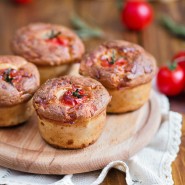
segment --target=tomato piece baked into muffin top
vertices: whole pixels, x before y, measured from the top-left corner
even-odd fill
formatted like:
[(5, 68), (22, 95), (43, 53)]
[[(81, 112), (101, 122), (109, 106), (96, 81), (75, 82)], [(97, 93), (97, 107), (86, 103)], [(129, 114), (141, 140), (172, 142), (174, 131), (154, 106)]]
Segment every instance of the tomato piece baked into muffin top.
[(37, 69), (33, 64), (29, 63), (23, 58), (16, 56), (0, 56), (0, 126), (4, 126), (15, 125), (22, 122), (26, 121), (33, 112), (32, 105), (30, 101), (30, 100), (35, 92), (39, 86), (39, 73)]
[(53, 145), (58, 147), (69, 148), (82, 148), (96, 141), (101, 133), (105, 123), (106, 113), (106, 109), (108, 104), (110, 100), (110, 97), (106, 89), (98, 82), (93, 79), (89, 78), (73, 76), (66, 76), (62, 77), (49, 80), (41, 86), (34, 96), (34, 106), (39, 118), (39, 126), (40, 132), (43, 138), (49, 143)]
[(108, 107), (108, 112), (116, 112), (114, 113), (124, 112), (137, 109), (148, 99), (151, 81), (154, 76), (156, 72), (156, 62), (153, 56), (146, 52), (143, 48), (138, 45), (128, 42), (120, 40), (113, 41), (108, 41), (102, 44), (97, 48), (90, 53), (83, 57), (80, 68), (80, 73), (85, 76), (89, 76), (97, 80), (103, 84), (107, 89), (112, 96), (112, 100)]
[[(79, 61), (84, 53), (84, 46), (82, 42), (78, 36), (74, 32), (68, 28), (60, 25), (43, 23), (33, 23), (19, 29), (15, 34), (12, 41), (12, 51), (16, 54), (21, 56), (25, 58), (29, 61), (37, 65), (41, 74), (41, 80), (43, 76), (44, 80), (48, 79), (46, 77), (50, 78), (64, 74), (67, 69), (63, 69), (66, 65), (74, 62)], [(55, 73), (50, 74), (52, 70)], [(64, 67), (61, 69), (59, 68)], [(47, 72), (47, 77), (46, 75)]]

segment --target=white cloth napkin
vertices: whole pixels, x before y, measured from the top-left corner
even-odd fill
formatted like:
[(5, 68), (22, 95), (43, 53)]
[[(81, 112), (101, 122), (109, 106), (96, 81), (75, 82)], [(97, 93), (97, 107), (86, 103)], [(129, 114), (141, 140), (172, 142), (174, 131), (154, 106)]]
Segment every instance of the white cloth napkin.
[(173, 181), (171, 171), (171, 164), (174, 160), (178, 152), (180, 143), (181, 131), (182, 116), (177, 113), (169, 111), (169, 101), (165, 96), (158, 94), (159, 101), (161, 105), (162, 111), (162, 122), (160, 127), (158, 131), (153, 139), (148, 146), (143, 149), (128, 161), (115, 161), (108, 164), (102, 171), (98, 171), (82, 174), (68, 175), (64, 176), (42, 175), (36, 175), (19, 172), (0, 167), (0, 185), (60, 185), (97, 185), (101, 183), (104, 179), (111, 168), (116, 168), (121, 171), (126, 172), (126, 180), (128, 185), (172, 185)]

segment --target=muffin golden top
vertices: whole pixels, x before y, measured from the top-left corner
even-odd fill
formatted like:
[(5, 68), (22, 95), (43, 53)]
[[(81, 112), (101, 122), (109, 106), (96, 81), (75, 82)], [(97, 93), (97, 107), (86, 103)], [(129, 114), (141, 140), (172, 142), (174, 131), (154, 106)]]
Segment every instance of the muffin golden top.
[(83, 57), (80, 68), (80, 74), (85, 76), (89, 76), (96, 79), (100, 82), (107, 88), (114, 88), (131, 87), (146, 83), (151, 81), (156, 72), (156, 63), (155, 59), (140, 46), (132, 43), (120, 40), (113, 41), (108, 41), (102, 44), (92, 52)]
[(16, 33), (12, 41), (12, 49), (15, 54), (22, 56), (30, 62), (32, 62), (38, 65), (46, 66), (49, 65), (58, 65), (73, 62), (80, 60), (84, 52), (84, 46), (82, 42), (78, 36), (71, 30), (65, 27), (60, 25), (41, 23), (34, 23), (27, 26), (20, 28)]
[(8, 106), (15, 105), (28, 100), (32, 97), (34, 92), (35, 92), (39, 85), (39, 74), (37, 68), (32, 64), (27, 62), (24, 58), (16, 56), (0, 56), (0, 106)]
[(36, 110), (39, 117), (43, 117), (57, 122), (64, 123), (72, 123), (76, 121), (81, 121), (85, 120), (89, 118), (89, 119), (101, 113), (106, 107), (110, 100), (110, 97), (107, 91), (100, 83), (93, 79), (84, 77), (70, 76), (63, 76), (63, 77), (51, 79), (41, 86), (35, 94), (33, 100), (33, 104)]

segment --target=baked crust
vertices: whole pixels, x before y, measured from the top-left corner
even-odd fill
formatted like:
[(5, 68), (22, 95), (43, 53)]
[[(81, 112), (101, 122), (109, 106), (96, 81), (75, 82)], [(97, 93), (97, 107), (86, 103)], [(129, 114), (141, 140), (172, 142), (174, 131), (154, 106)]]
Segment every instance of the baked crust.
[(128, 87), (117, 90), (118, 89), (108, 89), (109, 94), (112, 96), (111, 102), (109, 104), (107, 108), (107, 112), (110, 113), (123, 113), (136, 110), (145, 104), (148, 100), (150, 95), (151, 87), (151, 82), (144, 84), (134, 87)]
[(75, 149), (84, 148), (92, 144), (98, 139), (101, 134), (103, 129), (106, 122), (106, 107), (101, 113), (91, 119), (85, 120), (82, 122), (78, 122), (75, 124), (60, 124), (46, 119), (40, 118), (38, 118), (39, 122), (38, 123), (40, 133), (44, 140), (54, 147), (60, 148)]
[(21, 79), (16, 85), (8, 82), (1, 78), (0, 79), (0, 107), (3, 107), (15, 105), (29, 100), (31, 99), (36, 90), (39, 86), (40, 82), (39, 81), (39, 73), (36, 67), (32, 64), (27, 62), (24, 58), (16, 56), (0, 56), (0, 71), (6, 70), (9, 69), (14, 69), (18, 71), (20, 70), (29, 75), (27, 76), (21, 77)]
[(32, 99), (27, 102), (24, 102), (13, 106), (7, 107), (0, 107), (0, 127), (6, 127), (18, 125), (25, 122), (26, 121), (31, 117), (34, 111), (34, 109), (32, 105)]
[[(35, 94), (33, 100), (33, 104), (37, 113), (40, 118), (44, 118), (61, 123), (73, 123), (89, 119), (97, 115), (104, 110), (110, 101), (110, 97), (107, 91), (100, 83), (93, 79), (79, 76), (63, 76), (63, 77), (51, 79), (41, 86)], [(85, 94), (87, 94), (87, 99), (85, 102), (72, 106), (68, 106), (60, 101), (63, 96), (65, 91), (69, 89), (74, 85), (85, 90)]]
[[(21, 28), (17, 31), (12, 41), (12, 49), (15, 54), (22, 56), (28, 60), (28, 61), (36, 64), (37, 65), (45, 66), (50, 65), (50, 66), (57, 65), (74, 62), (80, 60), (82, 56), (84, 53), (84, 46), (82, 42), (78, 36), (71, 30), (63, 26), (59, 25), (43, 23), (33, 23), (29, 25)], [(46, 40), (51, 31), (58, 32), (59, 32), (63, 35), (69, 39), (69, 46), (65, 47), (63, 47), (59, 45), (51, 43), (47, 43)]]
[[(156, 72), (156, 63), (155, 59), (140, 46), (132, 43), (120, 40), (113, 41), (108, 41), (102, 44), (92, 52), (83, 57), (80, 67), (80, 74), (91, 77), (98, 80), (100, 82), (107, 88), (112, 89), (126, 87), (132, 87), (147, 83), (147, 82), (151, 81), (154, 76)], [(102, 66), (101, 62), (103, 57), (110, 56), (110, 52), (112, 55), (112, 52), (115, 52), (114, 57), (123, 59), (122, 63), (125, 62), (123, 65), (117, 65), (115, 62), (112, 66), (110, 60), (109, 67)]]

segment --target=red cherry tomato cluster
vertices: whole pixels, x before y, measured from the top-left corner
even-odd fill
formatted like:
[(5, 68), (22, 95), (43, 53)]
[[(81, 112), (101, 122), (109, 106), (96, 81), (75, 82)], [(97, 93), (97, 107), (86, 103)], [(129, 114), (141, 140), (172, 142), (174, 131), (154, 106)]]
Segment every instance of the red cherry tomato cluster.
[(152, 22), (153, 18), (153, 10), (150, 4), (148, 3), (144, 0), (127, 0), (122, 10), (121, 14), (121, 18), (123, 25), (127, 27), (128, 29), (132, 30), (139, 31), (143, 29), (149, 25)]
[(173, 56), (172, 61), (172, 63), (168, 66), (161, 67), (158, 73), (157, 78), (157, 85), (160, 91), (165, 94), (169, 96), (174, 96), (180, 94), (185, 88), (185, 51), (182, 51)]

